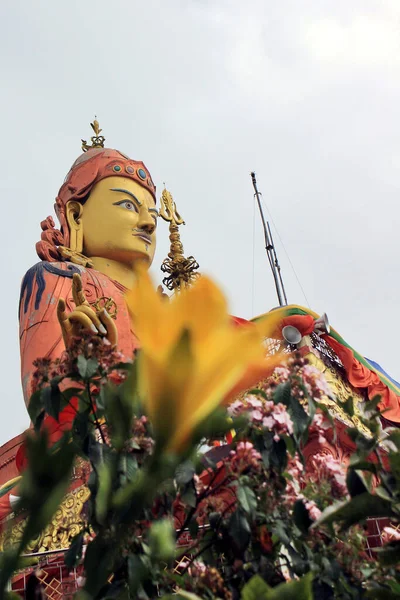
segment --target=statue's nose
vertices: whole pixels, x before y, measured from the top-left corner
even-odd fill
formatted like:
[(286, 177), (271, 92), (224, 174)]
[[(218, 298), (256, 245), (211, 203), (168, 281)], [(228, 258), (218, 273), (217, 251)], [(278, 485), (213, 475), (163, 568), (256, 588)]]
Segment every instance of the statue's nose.
[(143, 207), (139, 214), (139, 217), (138, 226), (149, 234), (151, 235), (154, 232), (156, 225), (153, 218), (147, 210)]

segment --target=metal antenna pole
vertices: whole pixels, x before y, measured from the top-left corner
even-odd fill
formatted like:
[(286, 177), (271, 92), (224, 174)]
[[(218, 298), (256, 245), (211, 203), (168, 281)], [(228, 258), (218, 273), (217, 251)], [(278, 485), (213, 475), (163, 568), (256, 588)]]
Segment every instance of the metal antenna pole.
[(267, 220), (267, 225), (272, 245), (272, 251), (274, 259), (274, 264), (276, 268), (278, 274), (280, 285), (281, 291), (283, 295), (284, 302), (284, 306), (288, 304), (287, 300), (286, 293), (283, 281), (280, 264), (279, 264), (274, 244), (272, 234), (269, 223)]
[(252, 181), (255, 192), (254, 196), (256, 197), (262, 222), (264, 233), (265, 243), (265, 247), (270, 266), (274, 279), (275, 286), (278, 298), (279, 304), (281, 306), (287, 305), (287, 299), (282, 277), (281, 270), (277, 257), (269, 224), (265, 219), (260, 198), (261, 194), (258, 190), (256, 179), (255, 172), (251, 172)]

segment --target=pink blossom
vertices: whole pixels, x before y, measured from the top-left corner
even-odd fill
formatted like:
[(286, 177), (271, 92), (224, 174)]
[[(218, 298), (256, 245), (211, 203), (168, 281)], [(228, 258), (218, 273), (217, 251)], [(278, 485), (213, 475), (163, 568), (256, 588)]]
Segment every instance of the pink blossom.
[(287, 367), (283, 366), (279, 366), (274, 369), (273, 376), (277, 381), (278, 384), (282, 383), (288, 380), (290, 375), (290, 371)]
[(263, 415), (261, 411), (259, 410), (253, 410), (250, 414), (251, 419), (254, 421), (260, 421), (260, 423), (263, 419)]
[(303, 465), (298, 458), (297, 453), (294, 457), (290, 457), (288, 463), (286, 472), (287, 474), (287, 481), (286, 488), (284, 496), (284, 500), (290, 504), (292, 504), (299, 499), (303, 499), (303, 495), (301, 493), (301, 486), (304, 482), (303, 475), (304, 469)]
[(194, 474), (193, 479), (195, 487), (197, 494), (201, 494), (202, 493), (206, 490), (206, 485), (205, 487), (204, 483), (200, 477), (196, 474)]
[(274, 423), (275, 423), (274, 419), (271, 415), (263, 418), (263, 425), (264, 427), (269, 429), (273, 429)]
[(307, 364), (302, 367), (299, 374), (302, 376), (304, 384), (307, 390), (311, 397), (318, 399), (324, 396), (332, 396), (332, 393), (326, 380), (322, 373), (314, 365)]
[(232, 416), (237, 416), (247, 411), (249, 412), (249, 417), (253, 424), (259, 427), (262, 426), (271, 430), (274, 434), (274, 439), (278, 442), (279, 436), (285, 434), (289, 435), (293, 434), (293, 423), (284, 405), (280, 403), (276, 404), (271, 400), (259, 399), (251, 394), (242, 400), (237, 400), (228, 407), (228, 413)]
[(289, 415), (285, 406), (281, 403), (275, 404), (271, 401), (264, 401), (262, 410), (264, 417), (262, 421), (263, 426), (273, 432), (274, 432), (274, 440), (278, 441), (280, 435), (284, 434), (293, 435), (293, 423)]
[(255, 409), (261, 408), (262, 406), (262, 401), (256, 398), (255, 396), (251, 395), (247, 397), (246, 398), (246, 403), (250, 406)]
[(241, 400), (236, 400), (228, 406), (227, 411), (230, 416), (237, 416), (243, 413), (246, 409), (245, 405), (244, 404)]
[(321, 452), (311, 456), (307, 466), (307, 470), (309, 478), (314, 481), (319, 481), (322, 479), (326, 479), (330, 483), (332, 495), (335, 498), (342, 498), (347, 495), (346, 476), (346, 467), (340, 461), (329, 454)]
[(383, 528), (382, 535), (382, 539), (384, 543), (386, 543), (396, 541), (400, 541), (400, 530), (397, 528), (387, 526)]
[(318, 520), (321, 515), (321, 511), (317, 506), (315, 502), (311, 500), (307, 500), (305, 503), (305, 506), (309, 513), (310, 518), (314, 521)]
[(315, 434), (318, 435), (318, 442), (321, 444), (326, 444), (326, 439), (325, 434), (327, 427), (323, 414), (318, 411), (315, 415), (313, 420), (309, 429), (309, 435)]
[(248, 469), (249, 468), (259, 468), (261, 459), (261, 454), (257, 451), (255, 449), (252, 443), (247, 441), (242, 441), (237, 444), (236, 450), (230, 452), (232, 470), (236, 472), (240, 472)]
[[(203, 563), (197, 560), (195, 560), (190, 566), (188, 570), (188, 574), (189, 573), (191, 577), (198, 577), (205, 573), (206, 573), (207, 569), (206, 565)], [(184, 569), (186, 566), (190, 564), (190, 561), (186, 561), (184, 558), (177, 566), (180, 570), (180, 568)]]

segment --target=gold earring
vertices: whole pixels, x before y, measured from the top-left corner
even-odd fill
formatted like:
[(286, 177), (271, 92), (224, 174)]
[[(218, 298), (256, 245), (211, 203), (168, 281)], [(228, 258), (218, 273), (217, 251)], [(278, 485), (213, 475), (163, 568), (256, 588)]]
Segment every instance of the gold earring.
[(83, 244), (83, 233), (81, 223), (81, 219), (83, 208), (81, 204), (75, 201), (68, 201), (66, 208), (66, 217), (70, 232), (70, 247), (60, 246), (59, 251), (61, 255), (64, 259), (76, 264), (86, 267), (93, 267), (93, 263), (91, 259), (82, 254)]

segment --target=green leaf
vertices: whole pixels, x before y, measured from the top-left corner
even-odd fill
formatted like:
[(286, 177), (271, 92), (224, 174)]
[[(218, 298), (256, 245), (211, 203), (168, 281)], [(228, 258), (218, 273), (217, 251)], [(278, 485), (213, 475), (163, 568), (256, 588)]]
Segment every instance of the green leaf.
[(184, 489), (181, 492), (181, 498), (184, 503), (189, 506), (193, 508), (196, 507), (197, 501), (197, 497), (195, 487), (193, 481), (190, 481), (189, 483), (185, 485)]
[[(288, 459), (288, 454), (286, 445), (285, 441), (281, 437), (278, 441), (272, 440), (272, 444), (271, 449), (269, 456), (269, 460), (272, 465), (281, 473), (285, 470), (287, 465)], [(263, 459), (264, 461), (264, 454)]]
[(78, 356), (77, 361), (78, 372), (84, 381), (88, 381), (96, 372), (98, 368), (98, 361), (93, 358), (86, 359), (86, 357), (82, 354)]
[(387, 588), (380, 587), (378, 588), (374, 588), (370, 589), (365, 592), (365, 597), (372, 600), (400, 600), (400, 594), (391, 591)]
[(213, 511), (208, 514), (208, 519), (211, 529), (216, 530), (219, 526), (221, 523), (221, 514), (222, 513)]
[(390, 433), (385, 439), (385, 441), (389, 440), (395, 444), (398, 450), (400, 450), (400, 430), (396, 429)]
[(202, 600), (202, 598), (193, 593), (183, 590), (178, 589), (174, 594), (170, 594), (165, 596), (162, 596), (161, 600)]
[(296, 581), (292, 581), (287, 583), (283, 583), (272, 589), (271, 589), (266, 597), (266, 600), (313, 600), (312, 585), (313, 576), (312, 573), (308, 573), (303, 577)]
[(148, 573), (148, 569), (143, 560), (143, 556), (134, 555), (130, 554), (128, 558), (128, 579), (130, 592), (132, 598), (137, 598), (137, 592)]
[(231, 539), (232, 543), (241, 554), (247, 547), (250, 541), (250, 536), (251, 532), (250, 527), (245, 515), (242, 510), (238, 509), (231, 517), (229, 521), (229, 532)]
[(42, 389), (42, 400), (44, 408), (47, 414), (57, 420), (59, 415), (61, 404), (61, 393), (59, 389), (58, 384), (52, 384)]
[(350, 468), (349, 468), (347, 472), (346, 481), (347, 488), (351, 497), (354, 497), (369, 491), (365, 483), (365, 479), (362, 473)]
[(175, 474), (175, 478), (176, 482), (179, 486), (187, 484), (192, 480), (195, 473), (195, 467), (192, 461), (188, 460), (180, 464), (177, 468)]
[(286, 530), (286, 528), (288, 524), (282, 521), (283, 520), (276, 519), (275, 523), (272, 528), (273, 533), (285, 546), (289, 547), (290, 545), (290, 539)]
[(268, 594), (271, 589), (269, 585), (258, 575), (254, 575), (245, 585), (242, 590), (241, 597), (242, 600), (263, 600), (268, 598)]
[(246, 514), (250, 516), (254, 516), (257, 505), (257, 500), (255, 495), (252, 489), (246, 486), (239, 485), (237, 491), (237, 497), (240, 505)]
[(307, 534), (308, 530), (312, 524), (312, 521), (309, 515), (309, 513), (303, 501), (301, 500), (297, 500), (294, 505), (293, 510), (293, 519), (295, 524), (298, 528), (303, 534)]
[(98, 478), (98, 488), (95, 501), (95, 511), (97, 522), (103, 525), (107, 514), (111, 498), (112, 486), (112, 476), (111, 465), (105, 462), (104, 462), (97, 468)]
[(352, 525), (369, 517), (389, 517), (394, 516), (391, 507), (391, 502), (380, 497), (366, 492), (357, 496), (347, 501), (336, 503), (324, 510), (320, 518), (313, 524), (312, 528), (317, 527), (324, 523), (338, 522), (342, 523), (342, 529), (346, 529)]
[(242, 588), (241, 600), (313, 600), (312, 587), (312, 574), (310, 572), (299, 580), (281, 584), (276, 587), (272, 588), (258, 575), (253, 576), (246, 585)]
[(349, 468), (351, 468), (358, 471), (358, 472), (363, 471), (367, 471), (372, 473), (376, 475), (378, 472), (378, 468), (376, 464), (371, 462), (367, 460), (362, 460), (355, 454), (350, 457)]
[(189, 533), (193, 540), (195, 540), (198, 534), (199, 529), (199, 525), (196, 519), (194, 518), (193, 518), (190, 523), (189, 526)]
[(264, 391), (264, 390), (257, 388), (253, 388), (247, 392), (247, 395), (261, 396), (264, 400), (270, 400)]
[(64, 558), (65, 566), (71, 569), (77, 566), (81, 558), (82, 554), (83, 545), (84, 537), (84, 532), (80, 532), (71, 541), (69, 549), (65, 553)]
[(149, 532), (149, 545), (152, 558), (156, 560), (169, 563), (173, 558), (175, 554), (175, 549), (176, 545), (175, 540), (175, 528), (172, 519), (165, 518), (153, 523)]
[(177, 598), (183, 600), (203, 600), (198, 596), (190, 592), (188, 592), (184, 590), (178, 590), (176, 597), (174, 594), (174, 598)]
[(341, 403), (341, 408), (351, 417), (355, 416), (354, 415), (354, 401), (352, 397), (348, 397), (346, 401), (343, 403)]
[[(234, 428), (233, 422), (227, 413), (226, 408), (219, 406), (204, 420), (196, 426), (195, 432), (193, 438), (199, 441), (205, 439), (212, 439), (214, 440), (221, 439)], [(245, 421), (247, 425), (248, 421), (246, 417)]]
[(5, 552), (0, 552), (0, 598), (2, 597), (12, 576), (17, 568), (18, 564), (18, 558), (22, 549), (20, 546), (3, 551)]
[(391, 452), (389, 455), (389, 460), (391, 473), (394, 477), (396, 480), (398, 487), (400, 483), (400, 453), (398, 452)]
[(304, 408), (296, 397), (292, 395), (290, 399), (290, 403), (288, 409), (289, 415), (292, 417), (294, 433), (301, 436), (304, 434), (307, 429), (310, 422), (310, 417)]
[(400, 563), (400, 541), (393, 541), (376, 550), (378, 558), (381, 563), (386, 566), (397, 565)]
[(110, 537), (106, 538), (100, 533), (95, 539), (88, 544), (85, 556), (84, 565), (86, 580), (83, 590), (89, 593), (94, 598), (106, 582), (113, 571), (115, 554), (117, 550), (117, 546), (114, 540)]
[(117, 387), (109, 385), (103, 387), (104, 392), (103, 399), (105, 406), (105, 414), (107, 423), (110, 428), (111, 438), (114, 446), (117, 450), (121, 450), (124, 446), (126, 441), (130, 438), (132, 431), (132, 426), (134, 411), (133, 394), (127, 394), (123, 385)]
[(287, 407), (289, 407), (291, 400), (291, 383), (288, 381), (284, 383), (279, 385), (278, 386), (273, 395), (273, 400), (275, 404), (279, 403), (283, 404)]
[(60, 504), (68, 488), (75, 454), (68, 433), (57, 445), (57, 452), (48, 448), (48, 441), (46, 432), (26, 437), (26, 449), (28, 466), (21, 481), (19, 491), (20, 500), (18, 506), (28, 511), (28, 517), (21, 541), (21, 546), (25, 547), (28, 541), (37, 536), (45, 527), (50, 520)]
[(39, 415), (43, 417), (44, 407), (42, 392), (42, 390), (37, 390), (30, 398), (28, 406), (28, 412), (31, 420), (34, 425), (36, 431), (36, 425)]
[(134, 455), (130, 454), (121, 454), (119, 462), (118, 471), (119, 481), (121, 486), (123, 486), (128, 482), (133, 480), (137, 472), (138, 468), (138, 464), (137, 459)]
[(4, 485), (0, 490), (0, 498), (5, 495), (9, 492), (15, 487), (17, 486), (20, 481), (21, 480), (19, 480), (15, 482), (7, 485)]

